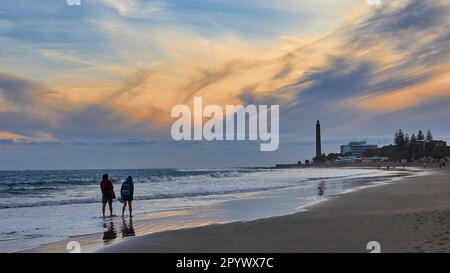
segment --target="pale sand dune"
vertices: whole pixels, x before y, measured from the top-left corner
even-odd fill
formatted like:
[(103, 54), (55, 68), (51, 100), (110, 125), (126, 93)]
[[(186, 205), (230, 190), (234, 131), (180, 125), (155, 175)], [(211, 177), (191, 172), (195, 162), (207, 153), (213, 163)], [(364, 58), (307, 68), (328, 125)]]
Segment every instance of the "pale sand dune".
[(352, 193), (346, 194), (310, 208), (307, 212), (303, 212), (292, 215), (259, 220), (242, 223), (234, 223), (158, 233), (132, 238), (102, 249), (102, 252), (189, 252), (193, 253), (204, 252), (368, 252), (366, 248), (368, 241), (378, 241), (381, 245), (381, 252), (450, 252), (450, 170), (431, 170), (425, 175), (408, 178), (398, 183), (371, 188)]

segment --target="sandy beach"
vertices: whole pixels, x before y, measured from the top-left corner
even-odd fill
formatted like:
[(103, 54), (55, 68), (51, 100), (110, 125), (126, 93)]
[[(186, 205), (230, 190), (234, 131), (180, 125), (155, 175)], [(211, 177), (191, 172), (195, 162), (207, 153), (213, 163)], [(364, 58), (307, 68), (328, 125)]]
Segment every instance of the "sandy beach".
[(230, 253), (241, 252), (265, 253), (276, 252), (370, 252), (366, 248), (369, 241), (376, 241), (380, 243), (382, 252), (450, 252), (450, 169), (428, 169), (422, 175), (406, 178), (396, 183), (374, 187), (336, 197), (312, 207), (306, 211), (291, 215), (245, 222), (240, 222), (163, 232), (131, 238), (101, 249), (100, 252), (150, 252), (178, 253), (182, 252), (195, 253), (226, 252)]

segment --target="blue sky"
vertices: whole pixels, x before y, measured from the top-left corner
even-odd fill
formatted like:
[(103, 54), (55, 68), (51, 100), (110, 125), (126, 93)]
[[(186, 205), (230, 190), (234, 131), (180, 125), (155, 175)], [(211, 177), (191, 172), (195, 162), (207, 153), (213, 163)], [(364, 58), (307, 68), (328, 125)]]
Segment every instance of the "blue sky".
[[(390, 144), (394, 130), (401, 128), (408, 132), (431, 129), (437, 137), (450, 141), (449, 104), (450, 27), (449, 4), (438, 0), (424, 1), (412, 0), (384, 1), (380, 7), (370, 6), (363, 0), (329, 1), (325, 0), (235, 1), (205, 1), (83, 0), (81, 6), (68, 6), (64, 0), (21, 0), (0, 2), (0, 169), (140, 168), (151, 167), (196, 167), (265, 166), (312, 158), (314, 150), (314, 126), (317, 119), (322, 120), (325, 152), (337, 152), (340, 145), (350, 140), (365, 139), (374, 144)], [(280, 149), (275, 152), (259, 152), (259, 143), (175, 142), (170, 138), (171, 108), (180, 103), (191, 104), (193, 97), (201, 95), (208, 104), (280, 104)]]

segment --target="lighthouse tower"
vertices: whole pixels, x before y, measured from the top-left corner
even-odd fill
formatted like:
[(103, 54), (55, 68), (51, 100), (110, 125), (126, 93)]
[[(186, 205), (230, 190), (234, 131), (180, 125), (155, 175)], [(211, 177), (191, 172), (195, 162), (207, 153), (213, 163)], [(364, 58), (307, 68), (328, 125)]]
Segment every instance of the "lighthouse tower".
[(318, 119), (316, 126), (316, 158), (318, 158), (322, 155), (321, 144), (321, 131), (320, 122)]

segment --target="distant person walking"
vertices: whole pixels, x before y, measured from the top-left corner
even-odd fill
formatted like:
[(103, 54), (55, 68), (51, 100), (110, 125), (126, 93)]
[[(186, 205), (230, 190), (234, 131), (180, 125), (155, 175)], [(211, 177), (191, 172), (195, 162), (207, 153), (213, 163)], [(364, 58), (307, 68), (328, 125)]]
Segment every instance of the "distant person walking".
[(132, 203), (134, 196), (134, 186), (133, 179), (130, 175), (122, 185), (121, 190), (121, 197), (123, 201), (122, 213), (122, 217), (124, 217), (125, 210), (128, 202), (128, 204), (130, 217), (132, 217)]
[(101, 190), (102, 194), (102, 209), (103, 217), (105, 217), (105, 211), (106, 205), (108, 202), (110, 212), (110, 216), (113, 216), (113, 210), (112, 205), (113, 199), (117, 198), (116, 197), (114, 191), (114, 187), (112, 183), (109, 179), (109, 178), (108, 174), (104, 174), (103, 177), (102, 181), (100, 185)]

